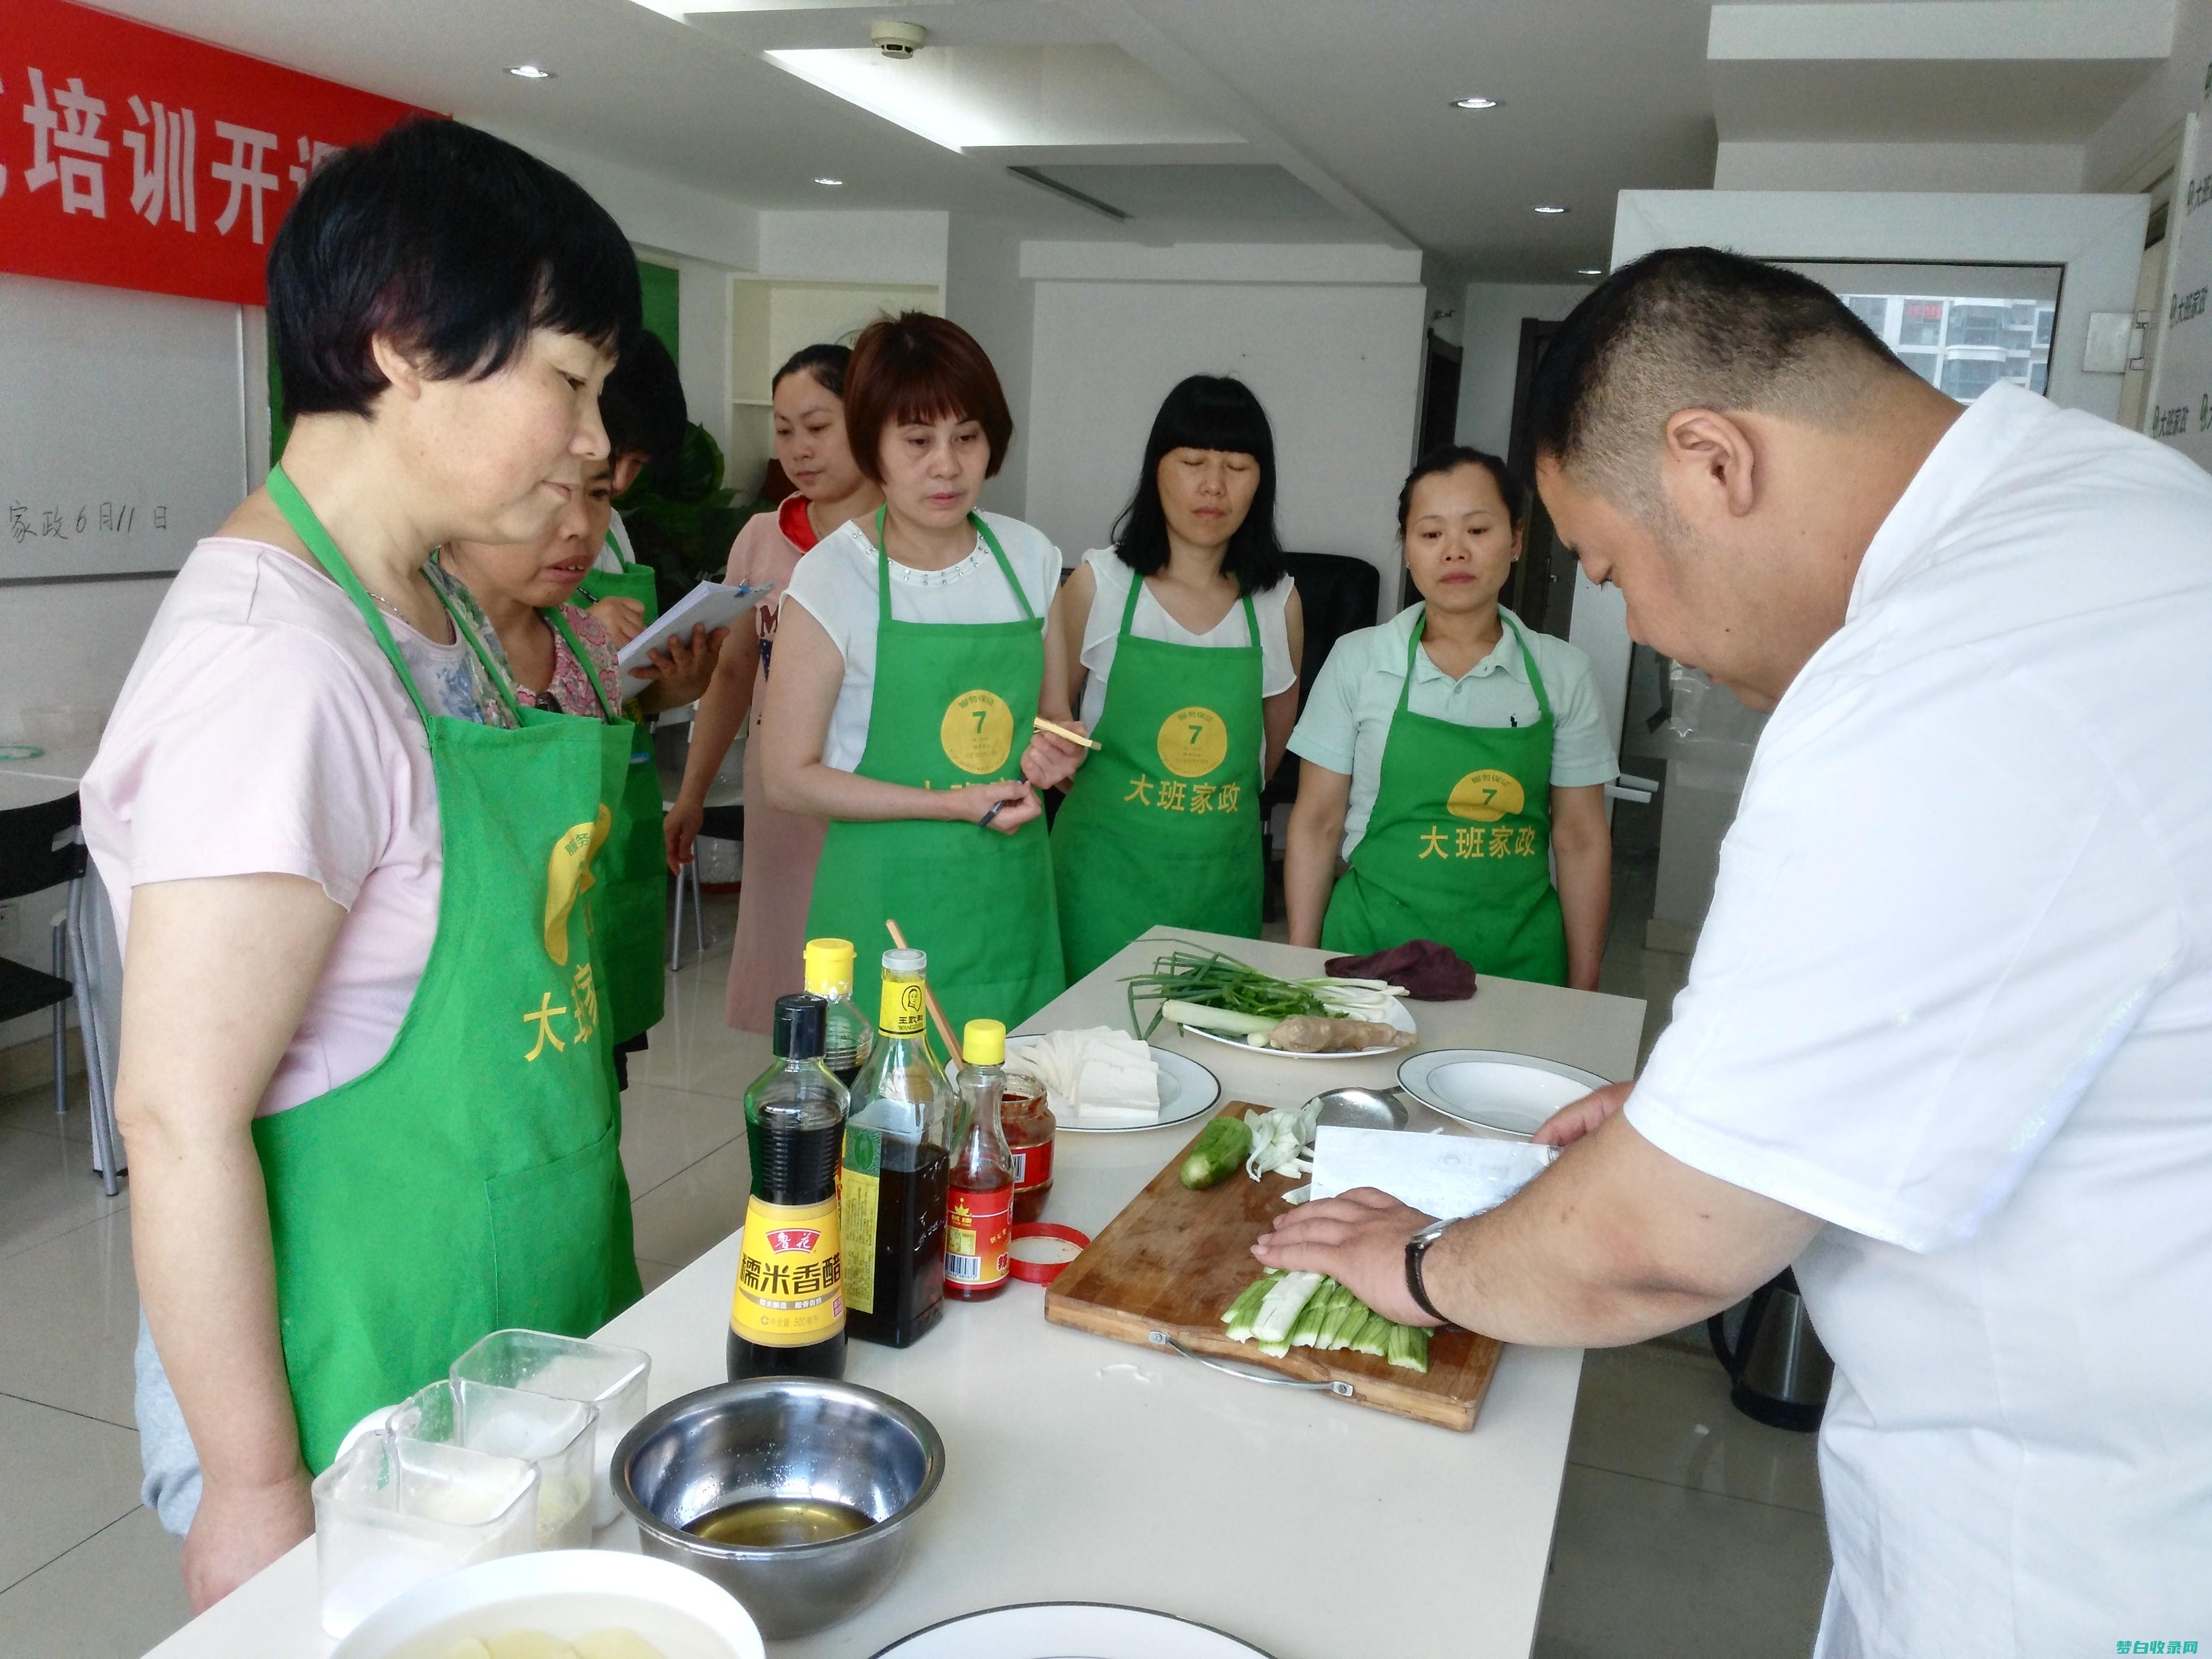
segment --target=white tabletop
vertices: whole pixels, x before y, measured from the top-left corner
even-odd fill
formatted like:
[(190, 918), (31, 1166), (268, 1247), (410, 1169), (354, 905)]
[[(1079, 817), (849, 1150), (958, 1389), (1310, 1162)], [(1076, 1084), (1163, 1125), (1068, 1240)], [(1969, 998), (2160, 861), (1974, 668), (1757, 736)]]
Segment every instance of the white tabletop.
[[(918, 1520), (912, 1554), (884, 1596), (851, 1619), (809, 1638), (769, 1644), (774, 1659), (865, 1659), (897, 1637), (956, 1613), (1014, 1602), (1057, 1599), (1131, 1603), (1203, 1620), (1285, 1659), (1334, 1659), (1388, 1650), (1394, 1656), (1523, 1659), (1530, 1649), (1547, 1566), (1581, 1362), (1580, 1351), (1507, 1348), (1472, 1434), (1405, 1421), (1328, 1396), (1240, 1382), (1187, 1361), (1043, 1322), (1041, 1290), (1017, 1282), (989, 1304), (949, 1307), (940, 1328), (905, 1352), (852, 1343), (847, 1377), (905, 1399), (935, 1424), (948, 1448), (945, 1484)], [(1632, 1072), (1644, 1012), (1641, 1001), (1486, 978), (1472, 1003), (1412, 1005), (1423, 1046), (1516, 1048), (1620, 1079)], [(652, 1353), (653, 1404), (725, 1380), (724, 1338), (738, 1241), (732, 1236), (610, 1324), (603, 1335)], [(154, 1650), (162, 1659), (295, 1659), (330, 1650), (318, 1630), (312, 1540)], [(1186, 1125), (1134, 1134), (1061, 1134), (1048, 1217), (1095, 1235), (1190, 1137)], [(1162, 1033), (1155, 1038), (1214, 1070), (1228, 1097), (1294, 1105), (1323, 1087), (1393, 1082), (1397, 1060), (1295, 1060)], [(1028, 1030), (1127, 1023), (1121, 975), (1147, 966), (1158, 948), (1150, 939), (1133, 945), (1042, 1012)], [(1317, 972), (1322, 951), (1184, 934), (1220, 946), (1267, 970)], [(601, 1536), (606, 1547), (635, 1547), (627, 1521)], [(1415, 1129), (1443, 1121), (1417, 1110)]]

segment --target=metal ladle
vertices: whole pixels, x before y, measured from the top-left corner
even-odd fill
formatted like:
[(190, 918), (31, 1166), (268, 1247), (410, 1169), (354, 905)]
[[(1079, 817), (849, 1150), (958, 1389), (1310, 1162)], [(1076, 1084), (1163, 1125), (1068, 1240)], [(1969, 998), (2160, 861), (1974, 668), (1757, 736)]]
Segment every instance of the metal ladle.
[(1396, 1087), (1376, 1090), (1357, 1086), (1328, 1091), (1312, 1098), (1306, 1104), (1320, 1103), (1319, 1125), (1381, 1130), (1406, 1130), (1409, 1121), (1409, 1097)]

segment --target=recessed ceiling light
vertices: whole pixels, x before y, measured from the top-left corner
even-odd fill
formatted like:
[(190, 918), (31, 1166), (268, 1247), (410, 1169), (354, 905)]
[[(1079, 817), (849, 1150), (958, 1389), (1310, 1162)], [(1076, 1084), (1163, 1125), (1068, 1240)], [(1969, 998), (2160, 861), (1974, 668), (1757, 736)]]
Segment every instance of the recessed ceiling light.
[(1491, 109), (1499, 106), (1500, 100), (1480, 95), (1472, 95), (1452, 100), (1454, 108), (1473, 111)]
[(506, 67), (506, 72), (513, 76), (527, 81), (544, 81), (556, 78), (556, 73), (536, 64), (526, 63)]
[(1580, 276), (1594, 277), (1604, 275), (1604, 270), (1600, 267), (1580, 267), (1576, 269), (1575, 274)]
[(1563, 204), (1540, 204), (1534, 206), (1532, 210), (1537, 214), (1547, 216), (1555, 216), (1566, 214), (1569, 210), (1568, 207)]
[(818, 185), (828, 187), (842, 187), (844, 182), (842, 179), (826, 176), (817, 176), (812, 181)]

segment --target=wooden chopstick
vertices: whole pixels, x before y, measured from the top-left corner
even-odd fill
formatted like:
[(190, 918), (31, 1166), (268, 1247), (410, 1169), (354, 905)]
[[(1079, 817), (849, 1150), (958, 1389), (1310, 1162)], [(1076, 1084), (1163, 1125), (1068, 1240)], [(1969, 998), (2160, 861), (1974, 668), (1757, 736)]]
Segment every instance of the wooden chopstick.
[(1039, 715), (1033, 719), (1033, 728), (1055, 736), (1095, 752), (1103, 750), (1103, 746), (1100, 743), (1087, 736), (1067, 728)]
[[(927, 1007), (940, 1036), (956, 1067), (964, 1066), (964, 1058), (949, 1022), (933, 989), (925, 979), (925, 994)], [(886, 918), (886, 927), (897, 949), (905, 950), (911, 948), (896, 921)]]

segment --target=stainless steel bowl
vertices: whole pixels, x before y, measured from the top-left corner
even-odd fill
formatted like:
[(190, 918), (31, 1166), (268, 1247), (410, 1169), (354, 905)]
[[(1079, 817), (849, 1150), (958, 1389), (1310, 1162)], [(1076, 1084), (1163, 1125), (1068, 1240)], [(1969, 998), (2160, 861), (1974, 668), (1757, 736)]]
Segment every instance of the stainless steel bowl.
[(1407, 1097), (1402, 1090), (1392, 1086), (1376, 1091), (1355, 1086), (1330, 1091), (1314, 1097), (1321, 1106), (1318, 1125), (1383, 1130), (1406, 1130), (1409, 1121)]
[[(891, 1396), (853, 1383), (802, 1378), (757, 1378), (703, 1389), (671, 1402), (641, 1418), (619, 1443), (611, 1463), (614, 1492), (638, 1526), (644, 1553), (694, 1569), (735, 1594), (769, 1638), (791, 1638), (825, 1627), (860, 1609), (884, 1589), (908, 1553), (913, 1520), (939, 1486), (945, 1466), (943, 1441), (926, 1418)], [(835, 1502), (873, 1517), (873, 1523), (842, 1538), (775, 1547), (750, 1548), (714, 1543), (684, 1530), (701, 1518), (738, 1503), (776, 1498)]]

